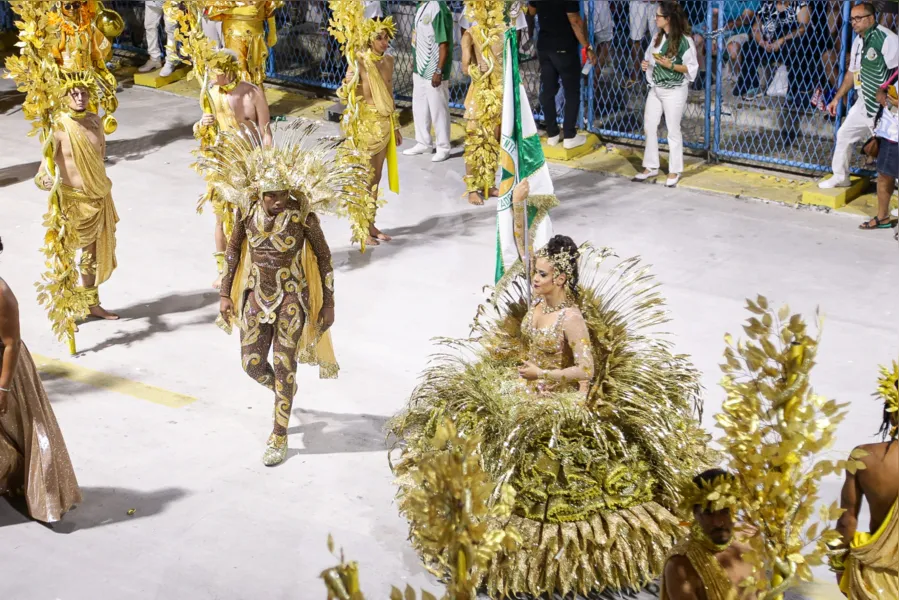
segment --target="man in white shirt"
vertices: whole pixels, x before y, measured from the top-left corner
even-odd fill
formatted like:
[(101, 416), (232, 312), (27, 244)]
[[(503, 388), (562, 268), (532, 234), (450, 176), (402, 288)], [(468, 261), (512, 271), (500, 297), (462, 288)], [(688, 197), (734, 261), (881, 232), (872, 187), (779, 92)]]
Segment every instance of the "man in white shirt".
[(879, 150), (877, 158), (877, 187), (878, 209), (877, 215), (859, 226), (863, 230), (886, 229), (893, 227), (894, 223), (891, 218), (889, 207), (892, 196), (896, 188), (896, 179), (899, 175), (899, 85), (894, 78), (892, 83), (884, 86), (876, 92), (877, 103), (882, 107), (874, 134), (879, 140)]
[(173, 51), (167, 53), (165, 64), (163, 66), (162, 53), (158, 28), (160, 21), (164, 19), (166, 38), (167, 43), (174, 44), (176, 23), (163, 13), (163, 0), (147, 0), (145, 4), (144, 24), (149, 55), (149, 60), (137, 70), (141, 73), (145, 73), (161, 68), (160, 77), (168, 77), (181, 62)]
[(412, 40), (414, 57), (413, 74), (413, 97), (412, 104), (415, 129), (416, 146), (403, 151), (404, 155), (414, 155), (428, 153), (432, 151), (431, 123), (433, 122), (436, 135), (436, 152), (431, 161), (436, 162), (445, 161), (450, 155), (449, 81), (452, 68), (452, 55), (454, 20), (444, 0), (420, 1), (416, 10)]
[(839, 128), (832, 162), (833, 177), (819, 183), (819, 188), (849, 187), (849, 150), (855, 143), (863, 141), (872, 135), (875, 117), (879, 108), (876, 98), (877, 90), (886, 81), (891, 71), (899, 67), (899, 38), (896, 34), (877, 24), (876, 15), (873, 5), (869, 3), (860, 3), (851, 9), (851, 26), (856, 34), (851, 50), (849, 67), (843, 82), (833, 100), (828, 104), (827, 111), (834, 117), (840, 102), (854, 87), (858, 96)]

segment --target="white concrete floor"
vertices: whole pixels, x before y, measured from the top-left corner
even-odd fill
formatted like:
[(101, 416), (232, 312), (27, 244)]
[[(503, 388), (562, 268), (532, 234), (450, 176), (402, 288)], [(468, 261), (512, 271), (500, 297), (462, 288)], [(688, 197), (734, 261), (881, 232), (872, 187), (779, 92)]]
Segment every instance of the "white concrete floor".
[[(122, 312), (122, 321), (85, 324), (77, 337), (82, 354), (73, 359), (51, 333), (45, 313), (34, 299), (33, 284), (42, 268), (41, 245), (46, 196), (31, 183), (41, 155), (7, 81), (0, 88), (0, 234), (7, 249), (0, 258), (0, 274), (20, 297), (22, 334), (32, 352), (199, 398), (186, 408), (169, 408), (59, 378), (45, 381), (84, 492), (85, 502), (52, 529), (29, 521), (0, 500), (0, 597), (11, 600), (323, 598), (319, 572), (336, 561), (325, 550), (328, 532), (359, 566), (369, 598), (385, 598), (391, 584), (441, 589), (424, 571), (406, 541), (406, 522), (397, 515), (382, 430), (385, 420), (402, 407), (433, 349), (431, 337), (464, 335), (494, 270), (494, 206), (475, 208), (463, 201), (462, 159), (433, 165), (427, 157), (400, 157), (402, 194), (382, 210), (378, 223), (396, 239), (364, 255), (350, 247), (347, 223), (326, 217), (325, 226), (336, 260), (337, 316), (334, 338), (342, 370), (338, 381), (318, 381), (309, 367), (300, 371), (288, 462), (267, 470), (259, 459), (270, 425), (272, 398), (240, 370), (237, 336), (228, 338), (214, 326), (218, 296), (209, 286), (214, 276), (212, 215), (195, 215), (195, 201), (205, 186), (191, 169), (191, 124), (200, 114), (194, 101), (139, 88), (121, 93), (120, 128), (109, 140), (109, 172), (119, 213), (117, 272), (101, 292), (106, 307)], [(882, 409), (871, 398), (878, 365), (899, 355), (896, 245), (890, 232), (858, 232), (856, 219), (633, 183), (552, 166), (561, 206), (553, 214), (556, 231), (616, 249), (620, 256), (641, 255), (658, 276), (672, 309), (670, 329), (679, 351), (692, 355), (706, 386), (706, 426), (720, 405), (719, 369), (724, 332), (740, 332), (745, 298), (762, 292), (774, 303), (787, 302), (810, 317), (819, 305), (826, 321), (814, 382), (817, 392), (852, 403), (851, 414), (840, 428), (839, 452), (873, 438)], [(839, 482), (831, 481), (824, 494), (834, 498)]]

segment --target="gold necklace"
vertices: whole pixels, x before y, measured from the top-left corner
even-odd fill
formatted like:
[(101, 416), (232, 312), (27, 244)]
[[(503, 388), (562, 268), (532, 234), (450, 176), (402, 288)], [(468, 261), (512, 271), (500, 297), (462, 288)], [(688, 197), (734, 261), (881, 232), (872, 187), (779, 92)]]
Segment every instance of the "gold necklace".
[(226, 84), (219, 86), (221, 92), (227, 94), (234, 90), (240, 82), (238, 79), (235, 79), (230, 82)]
[(551, 314), (556, 312), (562, 309), (569, 307), (567, 300), (564, 300), (554, 307), (550, 306), (544, 297), (543, 306), (543, 314)]

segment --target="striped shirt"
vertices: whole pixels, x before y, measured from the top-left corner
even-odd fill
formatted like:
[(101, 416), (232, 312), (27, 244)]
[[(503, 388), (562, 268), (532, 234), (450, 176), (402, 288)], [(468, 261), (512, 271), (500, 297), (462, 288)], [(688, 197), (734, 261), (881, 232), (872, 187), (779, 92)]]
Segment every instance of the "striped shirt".
[(650, 64), (650, 68), (647, 72), (647, 79), (651, 85), (663, 88), (673, 88), (683, 84), (686, 80), (692, 82), (695, 78), (699, 67), (694, 44), (690, 38), (685, 35), (681, 38), (677, 53), (672, 59), (673, 65), (683, 65), (687, 67), (687, 74), (681, 73), (672, 69), (665, 68), (658, 64), (655, 59), (656, 55), (668, 56), (669, 42), (667, 35), (663, 34), (660, 45), (656, 46), (654, 40), (647, 49), (645, 59)]
[(899, 66), (899, 37), (894, 33), (879, 25), (870, 29), (865, 33), (856, 37), (853, 42), (849, 70), (855, 74), (855, 86), (865, 105), (867, 114), (870, 118), (876, 115), (880, 107), (876, 99), (876, 94), (880, 86), (886, 81), (893, 70)]
[(449, 43), (447, 59), (442, 71), (443, 79), (449, 81), (452, 72), (453, 29), (454, 25), (453, 18), (444, 0), (430, 0), (419, 3), (415, 17), (413, 33), (414, 73), (426, 79), (431, 79), (438, 69), (439, 61), (439, 48), (441, 43)]

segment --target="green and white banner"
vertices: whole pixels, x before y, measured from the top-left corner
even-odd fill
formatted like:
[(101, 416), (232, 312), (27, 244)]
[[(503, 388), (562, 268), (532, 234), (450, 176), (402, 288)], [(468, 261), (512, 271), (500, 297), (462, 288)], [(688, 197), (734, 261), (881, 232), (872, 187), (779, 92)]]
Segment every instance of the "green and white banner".
[[(497, 208), (496, 270), (495, 276), (496, 282), (521, 258), (517, 242), (522, 243), (524, 221), (522, 211), (513, 210), (513, 192), (520, 181), (528, 179), (530, 188), (529, 197), (537, 202), (526, 202), (529, 233), (529, 246), (535, 251), (544, 246), (553, 235), (551, 222), (545, 210), (539, 211), (537, 204), (551, 196), (554, 202), (554, 190), (524, 86), (520, 80), (516, 31), (511, 29), (506, 32), (504, 50), (504, 84), (500, 158), (501, 178)], [(516, 224), (516, 212), (520, 222)]]

